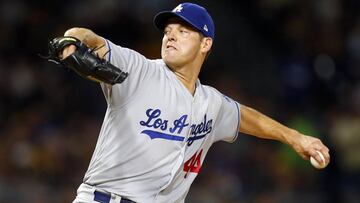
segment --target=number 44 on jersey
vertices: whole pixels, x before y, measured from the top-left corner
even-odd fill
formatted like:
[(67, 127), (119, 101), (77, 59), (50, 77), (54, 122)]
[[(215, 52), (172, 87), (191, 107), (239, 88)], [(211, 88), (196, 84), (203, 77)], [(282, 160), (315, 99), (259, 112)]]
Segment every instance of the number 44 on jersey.
[[(184, 166), (183, 171), (187, 173), (189, 172), (198, 173), (200, 173), (199, 172), (201, 168), (201, 158), (202, 152), (203, 150), (201, 149), (197, 154), (197, 152), (188, 160), (184, 163)], [(186, 174), (185, 177), (186, 179)]]

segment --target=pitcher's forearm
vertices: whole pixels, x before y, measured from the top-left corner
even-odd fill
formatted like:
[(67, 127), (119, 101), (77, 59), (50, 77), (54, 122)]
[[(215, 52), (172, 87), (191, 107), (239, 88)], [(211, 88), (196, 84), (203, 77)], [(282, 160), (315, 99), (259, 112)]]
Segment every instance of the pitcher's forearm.
[(75, 28), (68, 29), (64, 34), (64, 36), (70, 36), (74, 37), (78, 39), (88, 46), (90, 48), (98, 48), (96, 51), (99, 56), (102, 57), (103, 57), (108, 50), (106, 46), (105, 45), (106, 43), (104, 39), (89, 29), (83, 28), (73, 27)]
[(294, 142), (296, 142), (295, 139), (299, 139), (302, 135), (297, 131), (287, 127), (278, 122), (259, 112), (249, 107), (243, 105), (241, 109), (241, 120), (240, 127), (239, 131), (243, 133), (255, 136), (260, 138), (276, 140), (286, 144), (293, 145)]

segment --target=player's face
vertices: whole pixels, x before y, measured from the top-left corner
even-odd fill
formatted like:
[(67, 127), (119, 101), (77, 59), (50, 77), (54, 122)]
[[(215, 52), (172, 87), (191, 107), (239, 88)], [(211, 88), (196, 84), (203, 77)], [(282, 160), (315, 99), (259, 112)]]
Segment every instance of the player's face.
[(161, 55), (166, 64), (173, 69), (185, 66), (195, 60), (200, 54), (202, 52), (201, 47), (203, 38), (201, 34), (189, 25), (183, 21), (178, 18), (171, 18), (165, 28), (162, 43)]

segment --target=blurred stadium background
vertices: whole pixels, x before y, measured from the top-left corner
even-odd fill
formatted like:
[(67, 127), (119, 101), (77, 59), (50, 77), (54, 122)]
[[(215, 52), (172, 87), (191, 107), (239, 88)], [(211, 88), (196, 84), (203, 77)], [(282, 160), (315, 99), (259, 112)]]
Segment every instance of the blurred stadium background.
[[(214, 86), (229, 96), (270, 116), (283, 123), (300, 131), (320, 138), (331, 148), (332, 162), (325, 170), (319, 171), (296, 155), (289, 147), (272, 141), (266, 141), (240, 134), (235, 144), (216, 143), (210, 151), (200, 174), (193, 185), (186, 202), (203, 203), (225, 203), (246, 202), (265, 203), (330, 202), (353, 203), (360, 202), (360, 0), (255, 0), (251, 1), (219, 0), (215, 1), (193, 1), (207, 8), (215, 20), (216, 32), (214, 48), (200, 76), (202, 83)], [(86, 170), (100, 129), (106, 106), (101, 90), (97, 84), (80, 78), (72, 72), (44, 61), (38, 57), (36, 53), (46, 53), (48, 39), (63, 34), (66, 29), (74, 26), (87, 27), (116, 43), (136, 50), (151, 58), (159, 57), (162, 34), (153, 27), (152, 18), (158, 11), (175, 7), (181, 1), (159, 0), (87, 0), (76, 1), (20, 0), (2, 0), (0, 7), (0, 203), (18, 202), (39, 203), (51, 202), (56, 203), (71, 202)]]

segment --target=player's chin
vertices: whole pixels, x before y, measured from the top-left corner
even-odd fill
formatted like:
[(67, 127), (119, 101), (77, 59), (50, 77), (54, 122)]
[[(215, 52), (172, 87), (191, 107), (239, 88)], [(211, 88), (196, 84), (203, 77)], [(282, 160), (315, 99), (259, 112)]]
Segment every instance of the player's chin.
[(166, 56), (164, 59), (163, 57), (163, 59), (165, 63), (170, 69), (174, 71), (175, 70), (177, 69), (175, 68), (179, 66), (179, 63), (177, 61), (173, 60), (167, 60)]
[(177, 59), (176, 61), (176, 56), (171, 53), (166, 53), (166, 51), (163, 55), (162, 53), (162, 58), (166, 64), (172, 64), (176, 63)]
[(166, 49), (162, 51), (162, 57), (165, 58), (171, 59), (172, 58), (176, 57), (177, 53), (176, 54), (176, 50), (172, 50)]

